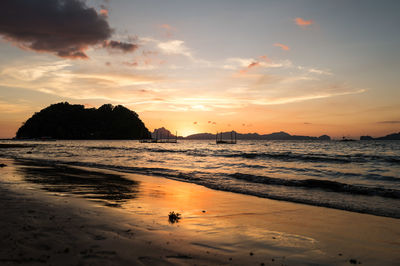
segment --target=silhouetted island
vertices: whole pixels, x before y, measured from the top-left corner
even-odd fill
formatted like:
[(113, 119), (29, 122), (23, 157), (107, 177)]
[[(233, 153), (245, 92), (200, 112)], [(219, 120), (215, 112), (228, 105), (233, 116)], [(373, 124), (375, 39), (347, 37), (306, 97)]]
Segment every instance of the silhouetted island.
[(362, 136), (361, 135), (360, 140), (400, 140), (400, 132), (398, 133), (393, 133), (382, 137), (374, 138), (370, 136)]
[[(243, 134), (237, 133), (237, 139), (240, 140), (331, 140), (331, 138), (327, 135), (323, 135), (319, 137), (303, 136), (295, 135), (291, 135), (285, 132), (281, 131), (282, 132), (277, 132), (269, 134), (265, 134), (261, 135), (257, 133), (251, 133)], [(207, 133), (198, 133), (200, 134), (195, 134), (187, 136), (185, 139), (204, 140), (213, 139), (217, 138), (215, 134)], [(231, 134), (231, 132), (223, 132), (222, 134), (222, 138), (230, 138)]]
[(35, 114), (24, 123), (18, 130), (16, 136), (17, 139), (46, 139), (50, 138), (57, 139), (138, 139), (151, 138), (151, 134), (144, 124), (139, 118), (138, 114), (121, 105), (114, 106), (110, 104), (104, 104), (99, 109), (91, 108), (85, 109), (84, 105), (72, 105), (67, 102), (51, 105)]

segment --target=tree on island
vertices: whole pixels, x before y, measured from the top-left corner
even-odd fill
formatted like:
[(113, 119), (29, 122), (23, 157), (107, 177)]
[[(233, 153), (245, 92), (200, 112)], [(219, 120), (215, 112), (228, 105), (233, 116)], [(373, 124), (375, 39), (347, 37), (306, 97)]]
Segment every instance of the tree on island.
[(138, 139), (151, 138), (151, 134), (139, 117), (137, 113), (128, 109), (121, 105), (114, 106), (110, 104), (104, 104), (99, 109), (91, 108), (85, 109), (84, 105), (72, 105), (67, 102), (51, 105), (35, 114), (24, 123), (18, 130), (16, 136), (17, 139), (45, 138), (64, 139)]

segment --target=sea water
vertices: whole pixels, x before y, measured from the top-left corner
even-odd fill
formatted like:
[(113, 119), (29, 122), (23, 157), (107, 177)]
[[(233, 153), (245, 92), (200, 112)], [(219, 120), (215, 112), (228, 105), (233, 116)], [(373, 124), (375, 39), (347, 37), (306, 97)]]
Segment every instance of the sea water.
[(22, 141), (4, 141), (0, 143), (11, 143), (24, 144), (24, 147), (4, 148), (0, 150), (0, 157), (38, 161), (44, 163), (59, 163), (115, 170), (125, 172), (156, 176), (194, 183), (218, 190), (222, 190), (268, 198), (391, 217), (400, 218), (400, 141), (357, 141), (351, 142), (327, 141), (240, 141), (234, 145), (223, 144), (217, 145), (213, 140), (178, 140), (178, 143), (141, 143), (135, 140), (89, 141), (76, 141), (52, 141), (44, 142)]

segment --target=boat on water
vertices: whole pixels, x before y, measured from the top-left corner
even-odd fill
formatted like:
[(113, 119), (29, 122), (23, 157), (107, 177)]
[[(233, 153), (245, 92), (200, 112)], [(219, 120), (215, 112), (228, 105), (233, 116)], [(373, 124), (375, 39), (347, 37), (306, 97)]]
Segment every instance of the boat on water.
[(163, 134), (159, 134), (157, 133), (155, 138), (147, 139), (142, 139), (141, 138), (140, 143), (177, 143), (177, 138), (178, 140), (177, 132), (176, 135), (173, 137), (172, 137), (169, 135), (166, 136), (168, 137), (164, 137)]
[(237, 132), (233, 131), (231, 133), (231, 139), (229, 140), (223, 140), (223, 134), (222, 132), (220, 133), (217, 132), (216, 137), (216, 144), (236, 144), (237, 142), (237, 138), (236, 133)]

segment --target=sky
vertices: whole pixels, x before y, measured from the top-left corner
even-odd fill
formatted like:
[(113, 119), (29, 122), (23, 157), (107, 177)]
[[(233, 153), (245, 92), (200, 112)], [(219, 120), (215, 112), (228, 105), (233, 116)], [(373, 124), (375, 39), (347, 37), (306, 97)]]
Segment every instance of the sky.
[(327, 134), (333, 137), (354, 137), (362, 135), (380, 136), (400, 131), (400, 33), (400, 1), (338, 0), (333, 1), (303, 0), (290, 1), (182, 0), (145, 1), (125, 0), (40, 0), (2, 0), (0, 6), (0, 138), (14, 137), (17, 130), (30, 116), (51, 104), (66, 101), (72, 104), (82, 104), (88, 107), (98, 107), (106, 103), (125, 106), (135, 111), (150, 130), (163, 126), (184, 136), (196, 133), (235, 130), (241, 133), (257, 132), (261, 134), (282, 131), (292, 134), (316, 136)]

